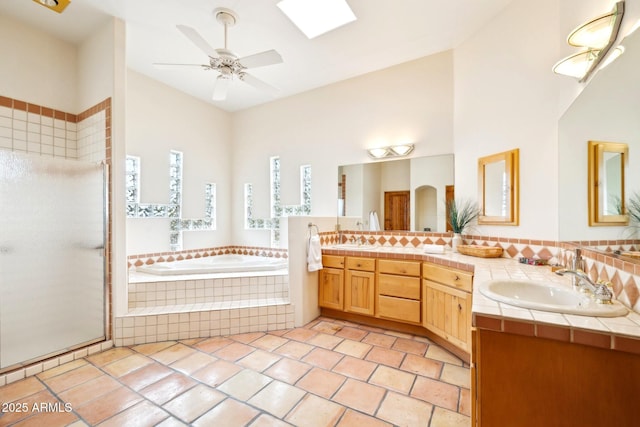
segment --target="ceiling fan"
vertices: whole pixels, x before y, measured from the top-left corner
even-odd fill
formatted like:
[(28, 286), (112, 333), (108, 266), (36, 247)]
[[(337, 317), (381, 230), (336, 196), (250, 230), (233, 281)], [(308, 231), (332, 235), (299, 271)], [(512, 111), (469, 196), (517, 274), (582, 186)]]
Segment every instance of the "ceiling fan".
[(227, 28), (236, 24), (238, 17), (234, 12), (226, 8), (217, 8), (213, 12), (218, 22), (224, 26), (224, 48), (215, 49), (194, 29), (185, 25), (177, 25), (177, 29), (209, 57), (209, 64), (187, 64), (155, 63), (153, 65), (161, 68), (170, 67), (194, 66), (209, 70), (213, 70), (219, 73), (215, 83), (212, 98), (214, 100), (222, 100), (226, 99), (231, 80), (238, 79), (256, 88), (275, 95), (279, 90), (248, 73), (247, 69), (282, 63), (282, 58), (276, 50), (270, 50), (240, 58), (227, 48)]

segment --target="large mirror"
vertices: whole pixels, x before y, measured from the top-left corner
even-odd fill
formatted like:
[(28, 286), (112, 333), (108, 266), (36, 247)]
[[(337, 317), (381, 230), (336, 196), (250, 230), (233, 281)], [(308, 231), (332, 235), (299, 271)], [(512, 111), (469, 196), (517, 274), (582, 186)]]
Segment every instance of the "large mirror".
[(454, 162), (452, 154), (375, 162), (338, 166), (338, 225), (342, 217), (358, 217), (358, 227), (363, 230), (391, 230), (447, 232), (446, 201), (453, 198), (454, 186)]
[(588, 178), (589, 226), (628, 225), (628, 218), (625, 214), (626, 210), (625, 181), (625, 175), (628, 158), (628, 144), (621, 143), (589, 141), (588, 146), (589, 169)]
[(519, 225), (519, 149), (508, 151), (480, 158), (478, 162), (478, 197), (480, 201), (480, 214), (478, 218), (478, 224)]
[[(640, 111), (640, 79), (637, 74), (640, 67), (640, 31), (636, 31), (620, 42), (625, 48), (623, 55), (596, 74), (564, 114), (559, 122), (559, 150), (558, 154), (559, 180), (557, 184), (559, 196), (559, 241), (600, 241), (630, 239), (636, 247), (640, 244), (639, 224), (615, 224), (604, 227), (589, 223), (589, 189), (595, 188), (588, 184), (588, 141), (609, 141), (626, 144), (628, 156), (623, 188), (615, 170), (623, 164), (615, 151), (611, 153), (602, 152), (601, 161), (606, 171), (605, 163), (613, 166), (610, 171), (614, 185), (608, 186), (615, 195), (618, 188), (623, 189), (627, 203), (630, 195), (640, 192), (640, 121), (637, 116)], [(608, 200), (600, 192), (600, 211), (605, 217), (609, 214), (616, 215), (615, 200)]]

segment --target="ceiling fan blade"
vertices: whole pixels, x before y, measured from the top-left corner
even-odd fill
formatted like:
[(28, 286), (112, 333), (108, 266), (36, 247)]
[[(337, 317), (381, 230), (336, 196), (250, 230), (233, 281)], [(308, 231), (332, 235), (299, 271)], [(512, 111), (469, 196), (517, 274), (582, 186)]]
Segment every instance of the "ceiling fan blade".
[(155, 68), (160, 69), (171, 69), (189, 67), (197, 67), (205, 69), (211, 69), (210, 65), (206, 64), (192, 64), (172, 63), (154, 63), (152, 64)]
[(276, 50), (269, 50), (263, 52), (247, 56), (239, 59), (239, 62), (246, 68), (253, 68), (270, 65), (281, 63), (284, 61), (281, 56)]
[(218, 76), (214, 84), (214, 88), (212, 98), (214, 101), (225, 100), (226, 98), (231, 79), (223, 76)]
[(184, 25), (177, 25), (178, 30), (179, 30), (188, 38), (201, 50), (210, 57), (216, 58), (218, 55), (215, 49), (209, 45), (209, 43), (194, 29), (188, 26)]
[(266, 92), (273, 96), (275, 96), (279, 93), (279, 89), (276, 88), (253, 76), (247, 73), (242, 73), (239, 75), (239, 79), (250, 85), (258, 89)]

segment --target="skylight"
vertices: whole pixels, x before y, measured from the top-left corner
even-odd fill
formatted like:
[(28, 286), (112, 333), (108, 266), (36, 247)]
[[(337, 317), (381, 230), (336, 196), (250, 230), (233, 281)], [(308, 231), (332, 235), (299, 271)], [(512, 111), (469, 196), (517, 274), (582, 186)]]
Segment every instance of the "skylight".
[(345, 0), (282, 0), (277, 5), (298, 28), (310, 39), (335, 29), (357, 19), (353, 12)]

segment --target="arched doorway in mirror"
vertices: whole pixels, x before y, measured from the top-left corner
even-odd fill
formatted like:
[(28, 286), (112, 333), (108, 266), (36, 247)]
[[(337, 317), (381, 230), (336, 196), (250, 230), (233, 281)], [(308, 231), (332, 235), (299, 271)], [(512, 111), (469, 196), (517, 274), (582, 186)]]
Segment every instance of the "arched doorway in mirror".
[[(439, 226), (439, 217), (438, 208), (439, 210), (438, 198), (443, 196), (438, 196), (438, 192), (436, 187), (429, 185), (423, 185), (415, 189), (415, 204), (414, 206), (415, 212), (414, 216), (415, 220), (414, 229), (417, 231), (429, 231), (434, 232), (443, 230)], [(447, 185), (445, 188), (444, 206), (448, 206), (450, 200), (454, 199), (454, 185)], [(445, 219), (446, 227), (446, 231), (451, 231), (449, 223)], [(445, 213), (445, 218), (448, 218), (448, 213)]]

